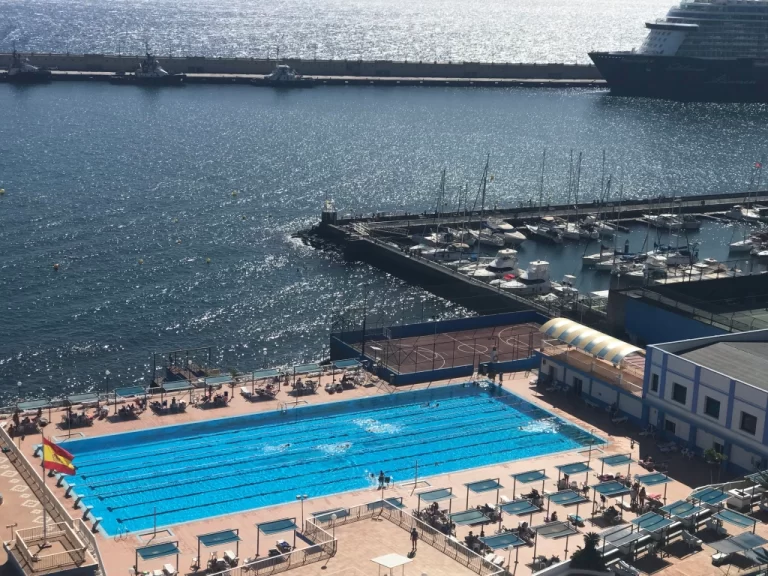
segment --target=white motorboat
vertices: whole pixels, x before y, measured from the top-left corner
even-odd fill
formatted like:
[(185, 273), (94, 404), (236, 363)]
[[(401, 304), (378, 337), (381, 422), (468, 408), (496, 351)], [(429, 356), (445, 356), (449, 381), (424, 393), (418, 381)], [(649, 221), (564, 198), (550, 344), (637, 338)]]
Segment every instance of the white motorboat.
[(497, 286), (503, 290), (519, 295), (532, 295), (545, 294), (551, 292), (551, 287), (549, 267), (549, 262), (541, 260), (530, 262), (526, 270), (522, 272), (515, 278), (492, 281), (491, 284)]
[(478, 267), (467, 275), (471, 277), (483, 280), (490, 280), (503, 277), (506, 274), (514, 273), (517, 267), (518, 262), (517, 255), (517, 251), (510, 249), (503, 249), (498, 251), (497, 256), (490, 263), (483, 267)]
[(729, 252), (747, 252), (751, 251), (755, 244), (751, 237), (743, 240), (737, 241), (729, 244)]
[(504, 221), (500, 219), (493, 218), (489, 218), (483, 222), (483, 226), (493, 232), (497, 233), (512, 232), (515, 230), (513, 226)]
[(461, 265), (457, 268), (458, 272), (465, 274), (469, 274), (478, 269), (486, 266), (492, 262), (496, 258), (490, 257), (478, 257), (475, 261), (465, 265)]
[(570, 275), (564, 275), (562, 282), (551, 282), (552, 291), (559, 296), (568, 299), (573, 299), (578, 296), (579, 292), (575, 287), (576, 276)]
[(471, 249), (467, 244), (459, 243), (453, 243), (445, 247), (432, 248), (422, 251), (421, 254), (424, 258), (438, 262), (445, 262), (458, 261), (467, 258)]
[(470, 230), (469, 233), (479, 245), (500, 248), (504, 246), (505, 240), (503, 236), (497, 234), (489, 233), (486, 231), (480, 231)]
[(573, 223), (567, 223), (565, 227), (562, 230), (562, 236), (563, 240), (574, 241), (579, 241), (581, 238), (581, 233), (580, 229), (578, 225)]
[(755, 257), (759, 260), (764, 260), (762, 261), (768, 260), (768, 250), (763, 249), (756, 252)]
[(542, 226), (526, 225), (527, 229), (534, 240), (541, 240), (549, 243), (562, 244), (563, 238), (561, 231), (556, 229), (550, 228), (547, 226)]
[(588, 255), (582, 256), (582, 265), (587, 267), (594, 266), (598, 263), (611, 258), (615, 255), (615, 251), (611, 249), (604, 249), (600, 252)]
[(666, 264), (666, 266), (683, 266), (690, 265), (696, 261), (696, 258), (690, 254), (685, 254), (678, 251), (660, 251), (651, 251), (647, 253), (648, 258), (656, 257), (660, 258), (663, 257)]
[(730, 211), (725, 212), (724, 216), (730, 219), (742, 221), (760, 221), (760, 216), (758, 212), (749, 208), (738, 205), (734, 205)]
[(506, 245), (517, 246), (524, 242), (527, 238), (525, 235), (518, 231), (514, 231), (510, 232), (504, 232), (503, 235), (504, 241)]
[(615, 256), (608, 259), (600, 261), (594, 264), (594, 268), (596, 272), (611, 272), (620, 262), (619, 256)]

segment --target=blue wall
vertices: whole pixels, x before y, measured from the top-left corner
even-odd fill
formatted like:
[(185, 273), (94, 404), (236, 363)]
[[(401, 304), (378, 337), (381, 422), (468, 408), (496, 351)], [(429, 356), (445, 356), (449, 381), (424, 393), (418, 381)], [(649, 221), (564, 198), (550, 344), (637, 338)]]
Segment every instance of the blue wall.
[(649, 305), (639, 300), (627, 298), (625, 305), (624, 330), (635, 340), (647, 344), (652, 344), (712, 336), (727, 333), (723, 330), (662, 308)]

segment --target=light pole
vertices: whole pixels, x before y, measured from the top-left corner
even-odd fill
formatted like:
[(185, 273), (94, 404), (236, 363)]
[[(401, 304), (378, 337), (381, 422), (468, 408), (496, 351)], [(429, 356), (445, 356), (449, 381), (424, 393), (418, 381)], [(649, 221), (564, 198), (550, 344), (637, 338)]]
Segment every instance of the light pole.
[[(17, 385), (17, 391), (18, 389), (17, 396), (17, 402), (16, 413), (18, 416), (18, 405), (21, 401), (21, 394), (22, 382), (18, 380)], [(16, 430), (16, 432), (18, 440), (18, 444), (19, 450), (21, 447), (21, 435), (19, 430)]]
[(309, 497), (306, 495), (296, 495), (296, 499), (301, 501), (301, 515), (300, 517), (301, 521), (302, 531), (303, 533), (304, 513), (304, 501)]
[[(105, 379), (106, 405), (108, 411), (108, 405), (109, 383), (109, 377), (111, 374), (109, 370), (107, 370), (109, 369), (105, 370)], [(115, 399), (115, 403), (116, 405), (116, 401)]]
[(338, 518), (337, 514), (333, 513), (331, 516), (332, 524), (332, 540), (335, 541), (335, 522)]
[(265, 369), (267, 368), (267, 364), (268, 350), (265, 346), (263, 349), (263, 368)]

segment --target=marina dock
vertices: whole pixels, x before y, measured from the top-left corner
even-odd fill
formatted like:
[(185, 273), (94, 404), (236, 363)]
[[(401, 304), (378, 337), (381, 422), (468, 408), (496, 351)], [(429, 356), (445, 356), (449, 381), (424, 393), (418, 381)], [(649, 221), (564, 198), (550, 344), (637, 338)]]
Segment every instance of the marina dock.
[[(408, 250), (412, 234), (425, 234), (441, 228), (457, 227), (480, 228), (483, 220), (489, 217), (503, 220), (515, 226), (533, 224), (548, 216), (566, 216), (575, 214), (574, 206), (559, 205), (543, 206), (520, 206), (497, 208), (484, 213), (396, 214), (346, 215), (325, 211), (320, 225), (299, 234), (306, 241), (321, 246), (328, 242), (341, 248), (346, 259), (365, 262), (407, 281), (417, 284), (442, 297), (479, 312), (533, 310), (551, 316), (575, 315), (596, 327), (603, 326), (605, 301), (599, 302), (586, 295), (572, 299), (554, 298), (547, 301), (511, 293), (489, 283), (471, 277), (441, 263), (430, 260)], [(723, 213), (744, 200), (745, 192), (690, 196), (682, 198), (656, 198), (624, 201), (621, 205), (621, 223), (639, 225), (637, 219), (648, 212), (690, 214), (700, 218), (721, 220)], [(581, 203), (578, 208), (580, 215), (593, 214), (608, 222), (614, 222), (618, 215), (619, 202)], [(683, 270), (670, 275), (669, 282), (693, 281), (708, 277), (704, 272), (687, 273)], [(768, 190), (751, 193), (751, 202), (768, 202)], [(599, 251), (599, 242), (593, 242), (592, 252)], [(621, 286), (619, 280), (611, 280), (611, 285)], [(611, 243), (603, 239), (604, 246)]]

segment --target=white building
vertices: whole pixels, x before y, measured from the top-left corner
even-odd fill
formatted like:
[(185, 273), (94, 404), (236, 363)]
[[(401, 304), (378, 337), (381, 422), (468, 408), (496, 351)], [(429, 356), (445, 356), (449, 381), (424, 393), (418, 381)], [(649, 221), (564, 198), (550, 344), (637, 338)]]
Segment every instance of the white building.
[(670, 438), (703, 450), (714, 448), (728, 456), (728, 464), (750, 472), (768, 467), (768, 427), (765, 422), (768, 409), (768, 330), (721, 335), (648, 346), (643, 387), (643, 422), (654, 426)]

